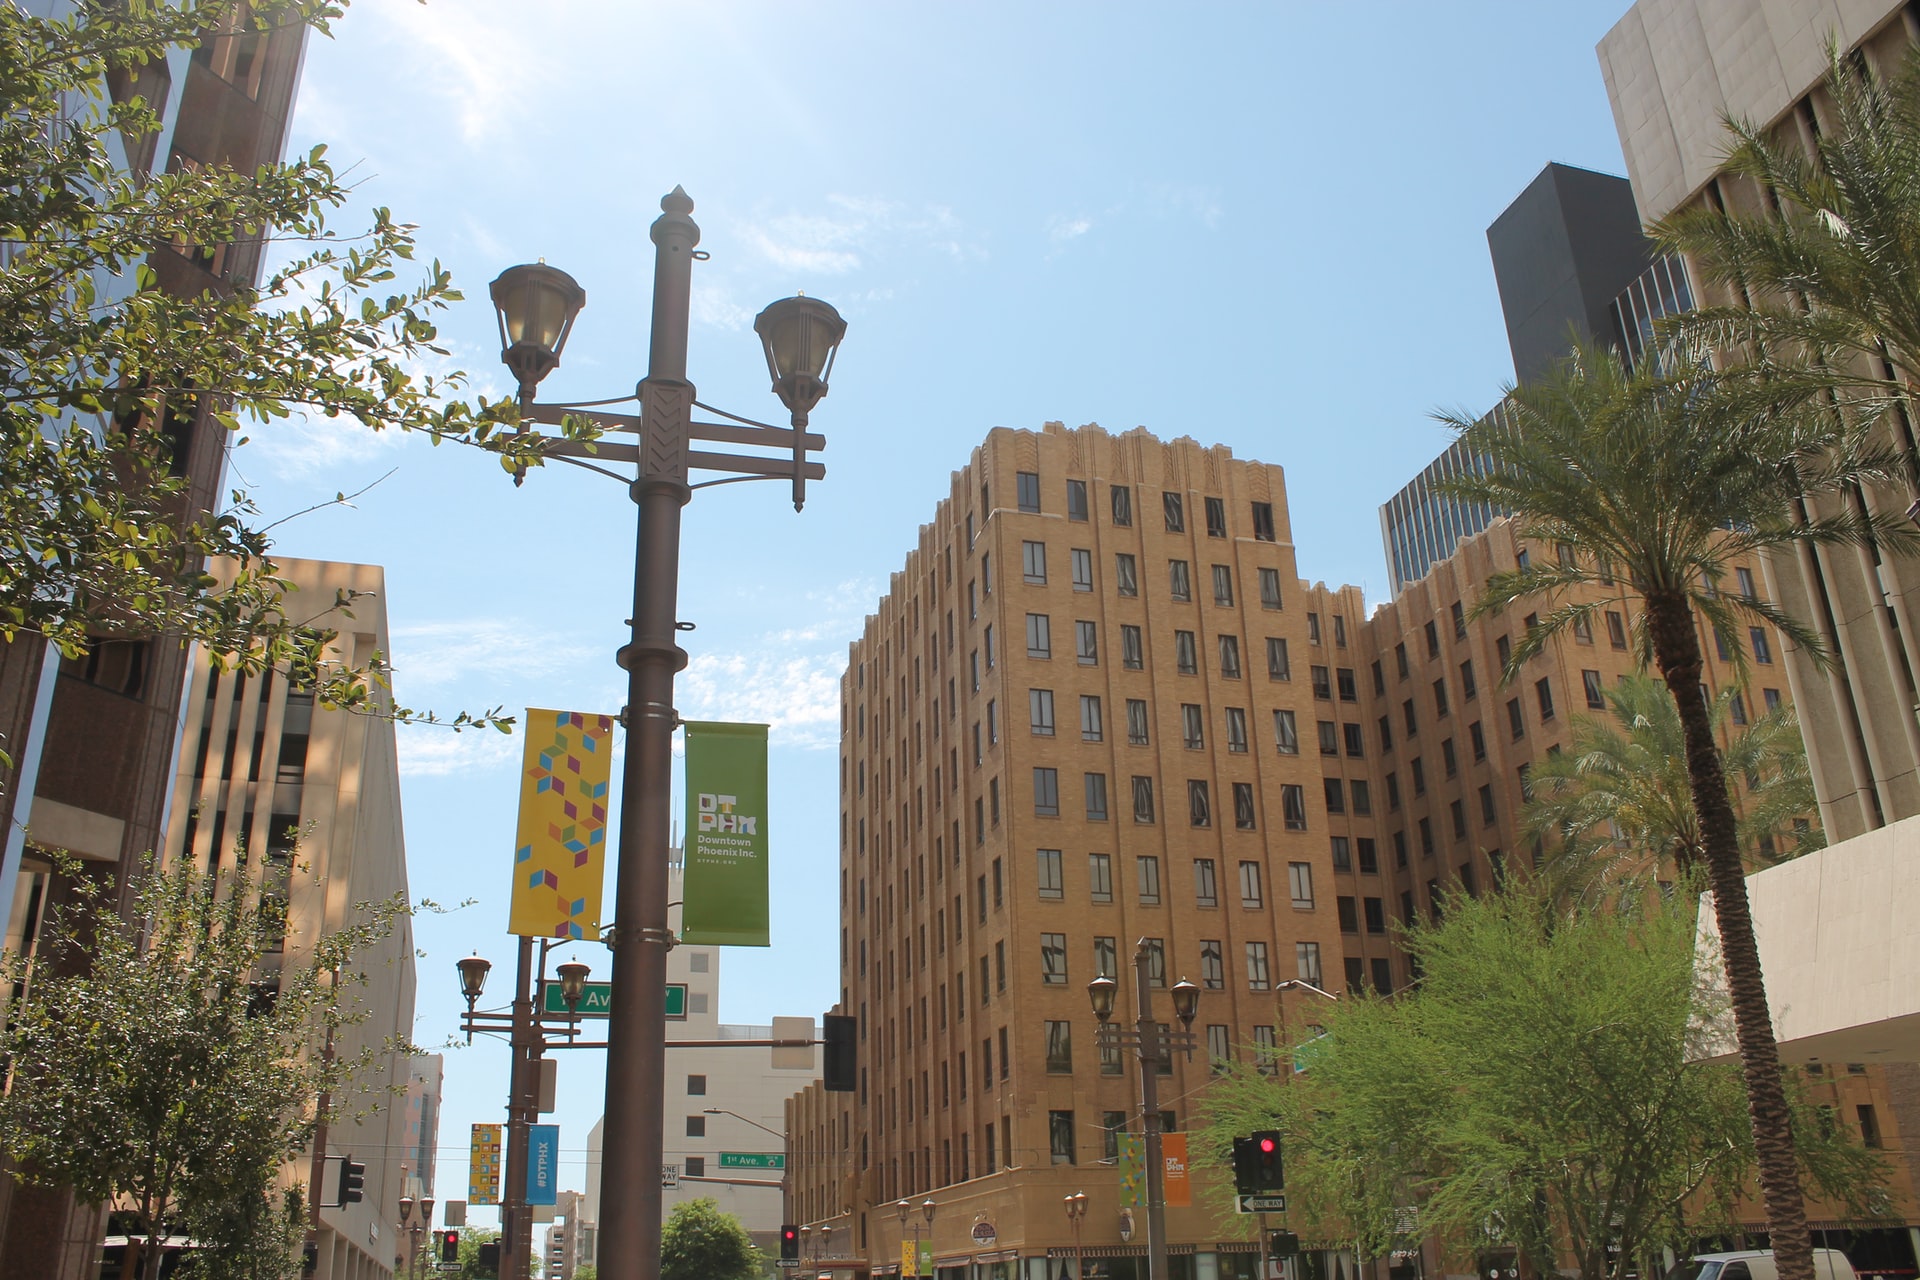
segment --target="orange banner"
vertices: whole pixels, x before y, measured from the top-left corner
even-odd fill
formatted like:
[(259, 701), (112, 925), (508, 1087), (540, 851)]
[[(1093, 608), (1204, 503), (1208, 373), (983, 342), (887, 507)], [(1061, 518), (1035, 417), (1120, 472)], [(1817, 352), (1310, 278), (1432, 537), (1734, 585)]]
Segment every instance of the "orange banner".
[(1187, 1133), (1164, 1133), (1161, 1141), (1164, 1171), (1163, 1184), (1165, 1203), (1168, 1207), (1189, 1207), (1192, 1203), (1191, 1183), (1189, 1177)]

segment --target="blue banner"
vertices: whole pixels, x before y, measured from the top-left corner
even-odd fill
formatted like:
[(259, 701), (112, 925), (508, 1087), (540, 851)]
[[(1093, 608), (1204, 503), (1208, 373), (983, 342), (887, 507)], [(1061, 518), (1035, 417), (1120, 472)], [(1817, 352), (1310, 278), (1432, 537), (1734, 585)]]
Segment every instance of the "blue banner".
[(534, 1125), (529, 1127), (529, 1143), (526, 1200), (529, 1205), (555, 1205), (557, 1201), (558, 1177), (557, 1166), (559, 1142), (559, 1125)]

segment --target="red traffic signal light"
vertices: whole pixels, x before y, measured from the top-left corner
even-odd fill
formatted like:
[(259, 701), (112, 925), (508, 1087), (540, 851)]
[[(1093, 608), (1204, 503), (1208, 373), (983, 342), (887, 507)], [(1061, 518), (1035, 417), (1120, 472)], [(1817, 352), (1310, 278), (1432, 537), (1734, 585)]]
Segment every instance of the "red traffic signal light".
[(1258, 1140), (1258, 1146), (1262, 1156), (1271, 1156), (1278, 1148), (1278, 1144), (1274, 1137), (1267, 1135), (1263, 1135)]
[(799, 1230), (796, 1224), (782, 1224), (780, 1231), (782, 1260), (793, 1261), (799, 1259)]
[(459, 1231), (449, 1229), (441, 1232), (441, 1261), (445, 1263), (458, 1263)]

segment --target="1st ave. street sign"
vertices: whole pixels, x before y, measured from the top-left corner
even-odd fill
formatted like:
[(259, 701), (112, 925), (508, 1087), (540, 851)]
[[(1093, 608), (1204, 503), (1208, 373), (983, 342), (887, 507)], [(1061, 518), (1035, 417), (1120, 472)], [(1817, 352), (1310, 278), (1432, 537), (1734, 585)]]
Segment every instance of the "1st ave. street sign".
[(784, 1153), (759, 1153), (723, 1152), (719, 1154), (718, 1167), (740, 1169), (785, 1169)]
[[(583, 1018), (605, 1018), (609, 1016), (612, 984), (608, 982), (586, 982), (572, 1016)], [(559, 982), (550, 980), (542, 983), (542, 1014), (566, 1019), (570, 1014)], [(665, 1017), (677, 1020), (685, 1020), (687, 988), (685, 984), (667, 984)]]

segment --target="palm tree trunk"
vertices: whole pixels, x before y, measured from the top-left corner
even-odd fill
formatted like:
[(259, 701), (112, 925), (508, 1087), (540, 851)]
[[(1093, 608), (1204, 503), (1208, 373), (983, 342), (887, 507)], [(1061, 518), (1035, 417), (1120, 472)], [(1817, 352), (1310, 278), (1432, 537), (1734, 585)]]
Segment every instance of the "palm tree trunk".
[(1702, 657), (1688, 599), (1681, 591), (1648, 592), (1645, 602), (1656, 661), (1678, 708), (1684, 733), (1691, 790), (1702, 838), (1747, 1097), (1761, 1189), (1780, 1280), (1814, 1280), (1812, 1248), (1791, 1128), (1791, 1120), (1746, 890), (1745, 872), (1736, 837), (1736, 824), (1718, 746), (1713, 737), (1701, 685)]

